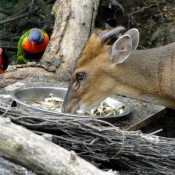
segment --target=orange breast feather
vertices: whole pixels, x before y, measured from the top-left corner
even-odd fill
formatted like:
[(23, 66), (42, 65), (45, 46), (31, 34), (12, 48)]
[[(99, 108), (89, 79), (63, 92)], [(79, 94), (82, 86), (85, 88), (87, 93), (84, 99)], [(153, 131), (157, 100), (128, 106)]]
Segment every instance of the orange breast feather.
[(24, 38), (23, 42), (22, 43), (22, 49), (28, 51), (26, 52), (35, 53), (41, 52), (45, 50), (48, 44), (49, 40), (49, 36), (45, 33), (44, 34), (44, 40), (41, 44), (37, 45), (35, 45), (35, 48), (32, 48), (32, 44), (29, 42), (28, 37), (28, 36)]

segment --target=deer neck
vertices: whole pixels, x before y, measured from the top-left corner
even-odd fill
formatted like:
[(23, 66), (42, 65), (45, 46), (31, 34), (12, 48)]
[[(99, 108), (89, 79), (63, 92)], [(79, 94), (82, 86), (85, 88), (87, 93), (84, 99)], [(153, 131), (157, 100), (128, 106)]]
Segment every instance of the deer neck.
[(136, 99), (154, 103), (169, 107), (175, 109), (175, 69), (175, 43), (160, 48), (145, 50), (137, 50), (132, 52), (130, 56), (125, 62), (120, 64), (115, 67), (115, 75), (113, 75), (116, 79), (116, 85), (114, 89), (116, 94), (123, 95)]

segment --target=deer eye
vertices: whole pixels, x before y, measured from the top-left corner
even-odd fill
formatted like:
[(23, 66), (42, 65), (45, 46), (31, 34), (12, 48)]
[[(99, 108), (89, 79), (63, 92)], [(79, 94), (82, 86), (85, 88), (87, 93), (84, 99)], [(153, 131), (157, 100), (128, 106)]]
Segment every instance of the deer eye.
[(85, 76), (85, 73), (81, 72), (80, 72), (76, 74), (76, 79), (78, 82), (84, 80)]

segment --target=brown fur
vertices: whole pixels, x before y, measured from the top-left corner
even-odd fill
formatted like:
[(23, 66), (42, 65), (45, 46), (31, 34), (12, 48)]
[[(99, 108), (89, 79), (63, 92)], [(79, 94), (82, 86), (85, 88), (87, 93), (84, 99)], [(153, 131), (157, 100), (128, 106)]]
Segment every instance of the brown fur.
[[(123, 95), (137, 99), (151, 102), (169, 107), (175, 109), (175, 84), (174, 86), (175, 78), (175, 43), (165, 46), (158, 48), (140, 51), (133, 51), (129, 57), (123, 63), (119, 64), (112, 68), (111, 66), (112, 62), (109, 58), (110, 56), (111, 47), (106, 44), (102, 44), (98, 32), (91, 36), (78, 61), (70, 83), (68, 92), (66, 96), (64, 105), (67, 112), (74, 113), (79, 106), (84, 105), (88, 108), (92, 107), (105, 98), (112, 94), (116, 94)], [(85, 79), (79, 83), (79, 87), (74, 91), (72, 88), (76, 81), (76, 74), (79, 72), (84, 72), (86, 75)]]
[(89, 40), (85, 47), (80, 56), (81, 59), (78, 60), (78, 64), (81, 68), (81, 66), (86, 64), (90, 59), (92, 59), (98, 55), (100, 51), (106, 44), (102, 44), (100, 39), (99, 34), (102, 32), (99, 30), (97, 31), (95, 32), (97, 33), (92, 34), (92, 35)]

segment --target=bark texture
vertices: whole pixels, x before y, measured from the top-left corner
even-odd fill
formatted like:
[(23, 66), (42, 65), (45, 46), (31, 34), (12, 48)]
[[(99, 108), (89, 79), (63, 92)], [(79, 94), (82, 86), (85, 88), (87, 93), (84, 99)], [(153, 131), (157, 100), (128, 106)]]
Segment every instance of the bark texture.
[(43, 56), (43, 60), (41, 62), (43, 67), (49, 71), (56, 72), (59, 80), (68, 81), (75, 66), (77, 60), (89, 37), (91, 32), (94, 27), (95, 18), (96, 16), (99, 3), (99, 0), (76, 0), (72, 1), (68, 0), (61, 0), (56, 2), (53, 8), (53, 12), (55, 16), (55, 23), (52, 35), (50, 39), (50, 42)]
[[(61, 81), (68, 81), (75, 66), (77, 60), (86, 43), (88, 40), (91, 33), (94, 28), (95, 21), (99, 4), (99, 0), (83, 0), (85, 1), (77, 0), (57, 0), (54, 5), (52, 13), (55, 17), (55, 22), (53, 31), (50, 40), (49, 44), (44, 54), (40, 63), (35, 65), (29, 64), (25, 65), (9, 66), (4, 75), (0, 75), (0, 78), (2, 81), (0, 88), (4, 87), (10, 84), (14, 83), (19, 80), (25, 79), (27, 76), (31, 76), (41, 75), (50, 77), (55, 78)], [(38, 0), (38, 2), (43, 2), (41, 1)], [(47, 18), (50, 19), (51, 17)]]
[[(116, 172), (105, 172), (98, 169), (96, 167), (82, 159), (77, 156), (75, 152), (72, 151), (70, 152), (62, 148), (47, 140), (43, 137), (39, 136), (20, 126), (16, 125), (11, 122), (9, 118), (0, 118), (0, 151), (2, 155), (6, 158), (27, 168), (31, 170), (37, 174), (41, 174), (46, 175), (44, 174), (61, 175), (116, 175)], [(50, 136), (44, 136), (48, 138)]]
[[(0, 74), (0, 88), (3, 88), (16, 82), (24, 79), (28, 77), (48, 77), (54, 79), (56, 78), (56, 75), (54, 73), (46, 71), (46, 70), (40, 67), (31, 67), (17, 68), (17, 66), (9, 66), (7, 71), (3, 74)], [(25, 66), (27, 66), (26, 64)]]

